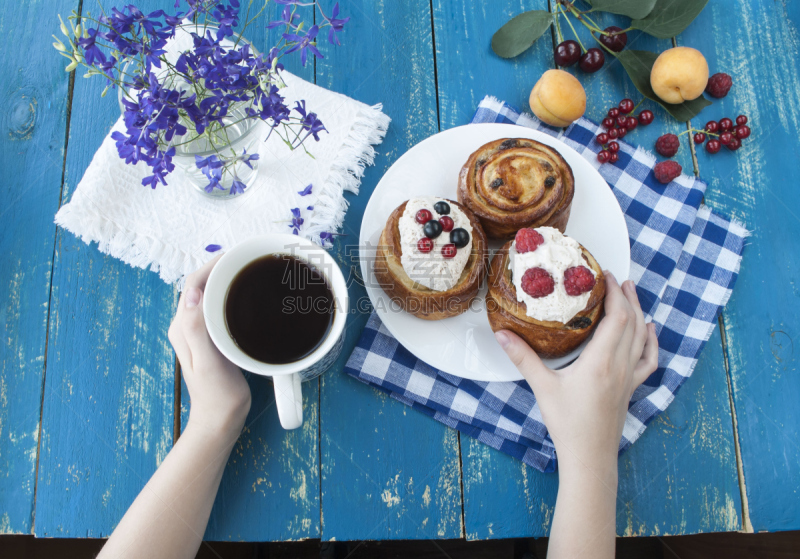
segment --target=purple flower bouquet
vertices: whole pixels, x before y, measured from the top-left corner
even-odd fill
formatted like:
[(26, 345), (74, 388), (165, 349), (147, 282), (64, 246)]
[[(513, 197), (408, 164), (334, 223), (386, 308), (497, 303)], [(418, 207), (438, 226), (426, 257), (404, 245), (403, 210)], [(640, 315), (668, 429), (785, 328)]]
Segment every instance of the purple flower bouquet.
[[(167, 185), (166, 177), (179, 163), (193, 183), (210, 195), (230, 197), (245, 192), (255, 179), (259, 156), (255, 149), (259, 122), (267, 123), (267, 137), (274, 133), (291, 149), (301, 147), (310, 136), (317, 142), (326, 127), (302, 100), (290, 108), (282, 95), (281, 57), (298, 51), (304, 66), (309, 56), (323, 57), (316, 47), (317, 34), (327, 26), (329, 43), (338, 44), (337, 35), (349, 18), (338, 18), (338, 4), (326, 15), (316, 1), (274, 0), (284, 6), (281, 19), (268, 23), (267, 28), (282, 28), (281, 40), (266, 53), (259, 53), (242, 35), (243, 31), (263, 14), (269, 0), (250, 18), (255, 0), (250, 0), (239, 33), (233, 30), (240, 25), (240, 0), (186, 0), (188, 11), (170, 15), (161, 10), (145, 14), (131, 4), (95, 18), (74, 13), (60, 26), (68, 45), (57, 38), (54, 47), (69, 60), (67, 72), (82, 66), (87, 69), (86, 77), (100, 74), (107, 82), (103, 95), (117, 87), (125, 130), (112, 133), (120, 157), (128, 164), (145, 163), (153, 170), (141, 183), (146, 186)], [(306, 29), (297, 12), (300, 7), (316, 6), (323, 22)]]

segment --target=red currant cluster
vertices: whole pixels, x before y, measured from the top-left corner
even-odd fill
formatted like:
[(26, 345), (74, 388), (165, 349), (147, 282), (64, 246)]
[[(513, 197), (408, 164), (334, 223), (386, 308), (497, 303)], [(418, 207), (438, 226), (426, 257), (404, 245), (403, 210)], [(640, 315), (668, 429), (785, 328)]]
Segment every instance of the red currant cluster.
[(605, 148), (597, 154), (597, 159), (602, 163), (614, 163), (618, 161), (619, 144), (614, 140), (623, 138), (629, 132), (635, 129), (639, 124), (648, 125), (653, 122), (654, 116), (651, 110), (644, 110), (637, 117), (632, 115), (636, 107), (632, 100), (627, 98), (620, 101), (617, 107), (613, 107), (608, 111), (608, 115), (601, 124), (605, 131), (598, 134), (596, 138), (597, 142)]
[(738, 115), (734, 123), (730, 118), (723, 118), (718, 121), (709, 121), (706, 125), (704, 130), (689, 130), (694, 133), (693, 139), (696, 144), (701, 144), (706, 140), (707, 136), (714, 136), (714, 138), (709, 139), (705, 146), (706, 150), (710, 153), (718, 153), (723, 145), (732, 151), (738, 150), (741, 146), (743, 140), (750, 136), (752, 130), (747, 126), (748, 118), (744, 115)]

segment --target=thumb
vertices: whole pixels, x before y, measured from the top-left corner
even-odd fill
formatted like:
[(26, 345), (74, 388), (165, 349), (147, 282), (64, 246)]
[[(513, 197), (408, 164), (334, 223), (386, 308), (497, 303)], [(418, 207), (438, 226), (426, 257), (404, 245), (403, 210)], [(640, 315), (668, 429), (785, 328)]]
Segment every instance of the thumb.
[(531, 347), (515, 333), (507, 330), (501, 330), (495, 333), (498, 342), (522, 375), (527, 380), (534, 392), (537, 390), (537, 385), (541, 385), (551, 373)]

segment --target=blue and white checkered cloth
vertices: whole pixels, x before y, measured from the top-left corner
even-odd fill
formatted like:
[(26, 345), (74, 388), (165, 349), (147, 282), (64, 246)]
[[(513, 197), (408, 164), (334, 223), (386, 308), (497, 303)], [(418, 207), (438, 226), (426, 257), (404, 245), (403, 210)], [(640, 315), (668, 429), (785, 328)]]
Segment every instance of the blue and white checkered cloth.
[[(631, 399), (619, 451), (627, 449), (642, 433), (647, 425), (671, 403), (677, 391), (692, 373), (698, 357), (714, 329), (718, 315), (729, 298), (739, 270), (742, 251), (748, 233), (742, 225), (722, 217), (701, 204), (706, 184), (698, 178), (682, 175), (666, 186), (656, 181), (652, 170), (657, 160), (649, 152), (620, 141), (619, 162), (601, 165), (596, 161), (598, 125), (582, 118), (565, 130), (552, 128), (488, 96), (480, 104), (472, 123), (499, 122), (527, 126), (559, 138), (591, 162), (610, 185), (624, 213), (631, 243), (631, 274), (647, 320), (655, 323), (659, 342), (659, 369), (636, 391)], [(346, 372), (443, 423), (547, 473), (556, 469), (556, 454), (534, 396), (526, 382), (475, 382), (443, 373), (421, 361), (396, 341), (374, 312), (345, 368)]]

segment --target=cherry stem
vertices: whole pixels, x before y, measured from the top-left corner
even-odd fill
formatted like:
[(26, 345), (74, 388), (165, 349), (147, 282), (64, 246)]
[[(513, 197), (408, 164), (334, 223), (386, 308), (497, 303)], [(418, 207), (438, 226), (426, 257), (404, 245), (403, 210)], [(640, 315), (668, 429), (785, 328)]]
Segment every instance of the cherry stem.
[(557, 10), (554, 15), (555, 15), (555, 22), (556, 30), (559, 42), (559, 44), (563, 42), (564, 40), (561, 29), (560, 24), (560, 10), (557, 9)]
[[(584, 46), (579, 37), (569, 17), (567, 12), (563, 12), (566, 20), (576, 38), (576, 39), (580, 46), (583, 52), (586, 52), (587, 50)], [(570, 8), (573, 9), (572, 7), (570, 4)]]
[(704, 134), (709, 135), (707, 136), (719, 137), (720, 134), (714, 133), (709, 131), (705, 129), (697, 129), (691, 128), (679, 133), (678, 136), (685, 134), (703, 133)]

